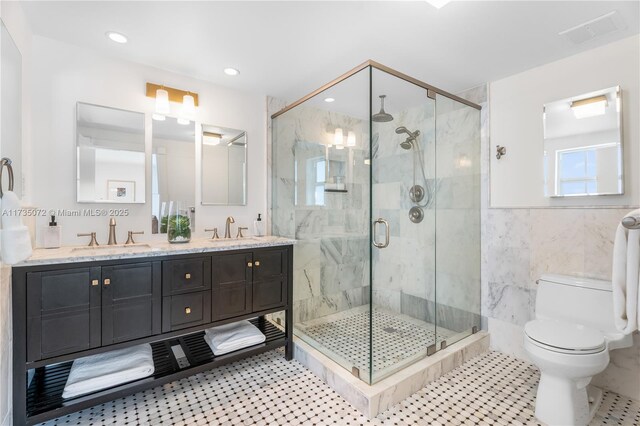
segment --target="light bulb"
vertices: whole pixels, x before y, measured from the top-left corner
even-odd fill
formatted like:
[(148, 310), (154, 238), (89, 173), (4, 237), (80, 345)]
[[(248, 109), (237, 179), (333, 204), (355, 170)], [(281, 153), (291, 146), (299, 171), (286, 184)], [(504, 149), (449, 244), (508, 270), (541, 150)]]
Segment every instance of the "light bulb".
[(347, 146), (351, 147), (356, 146), (356, 137), (354, 132), (353, 131), (349, 131), (348, 133), (347, 140)]
[(157, 89), (156, 94), (156, 98), (155, 107), (156, 113), (160, 114), (165, 115), (170, 113), (169, 94), (167, 90), (161, 89)]
[(164, 115), (155, 113), (153, 114), (152, 115), (152, 119), (156, 121), (165, 121), (166, 117)]
[(183, 115), (190, 117), (194, 116), (196, 111), (195, 106), (195, 101), (193, 96), (189, 94), (183, 96)]

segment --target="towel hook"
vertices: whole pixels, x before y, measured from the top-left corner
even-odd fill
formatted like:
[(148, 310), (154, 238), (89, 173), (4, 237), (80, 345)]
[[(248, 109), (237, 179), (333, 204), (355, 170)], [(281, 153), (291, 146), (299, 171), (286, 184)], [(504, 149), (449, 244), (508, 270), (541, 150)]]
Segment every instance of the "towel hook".
[(8, 171), (9, 183), (8, 190), (13, 192), (14, 186), (14, 175), (12, 165), (12, 160), (7, 157), (3, 157), (0, 161), (0, 198), (2, 198), (4, 194), (3, 190), (3, 186), (2, 179), (4, 168), (6, 165)]

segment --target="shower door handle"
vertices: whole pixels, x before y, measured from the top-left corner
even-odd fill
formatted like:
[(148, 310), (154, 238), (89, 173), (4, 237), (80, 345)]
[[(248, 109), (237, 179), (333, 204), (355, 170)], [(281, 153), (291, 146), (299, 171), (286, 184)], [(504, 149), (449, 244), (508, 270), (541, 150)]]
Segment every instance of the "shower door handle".
[[(385, 220), (381, 218), (374, 221), (373, 230), (373, 243), (375, 247), (380, 248), (384, 248), (388, 247), (390, 239), (389, 223)], [(385, 241), (382, 243), (377, 242), (377, 224), (381, 224), (385, 226)]]

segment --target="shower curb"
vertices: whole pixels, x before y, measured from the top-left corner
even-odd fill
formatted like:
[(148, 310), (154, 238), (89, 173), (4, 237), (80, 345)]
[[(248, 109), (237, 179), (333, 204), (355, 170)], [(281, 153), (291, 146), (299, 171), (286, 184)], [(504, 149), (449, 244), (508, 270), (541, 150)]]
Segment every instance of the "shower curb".
[(328, 385), (348, 402), (365, 415), (369, 420), (415, 393), (429, 383), (433, 381), (469, 360), (489, 350), (489, 333), (481, 331), (443, 349), (372, 385), (368, 385), (354, 376), (348, 371), (332, 360), (300, 339), (294, 337), (294, 358), (324, 381)]

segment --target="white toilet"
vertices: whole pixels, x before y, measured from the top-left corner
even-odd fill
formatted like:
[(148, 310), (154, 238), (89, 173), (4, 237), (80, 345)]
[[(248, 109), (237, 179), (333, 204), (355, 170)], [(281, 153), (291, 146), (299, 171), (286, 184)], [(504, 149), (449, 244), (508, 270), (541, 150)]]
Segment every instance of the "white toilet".
[(609, 350), (632, 346), (632, 338), (617, 331), (614, 324), (611, 282), (560, 275), (543, 275), (538, 282), (536, 301), (536, 319), (524, 324), (524, 347), (532, 362), (540, 369), (541, 375), (535, 405), (535, 416), (541, 421), (553, 426), (587, 425), (599, 407), (603, 391), (588, 385), (594, 375), (603, 371), (609, 363)]

